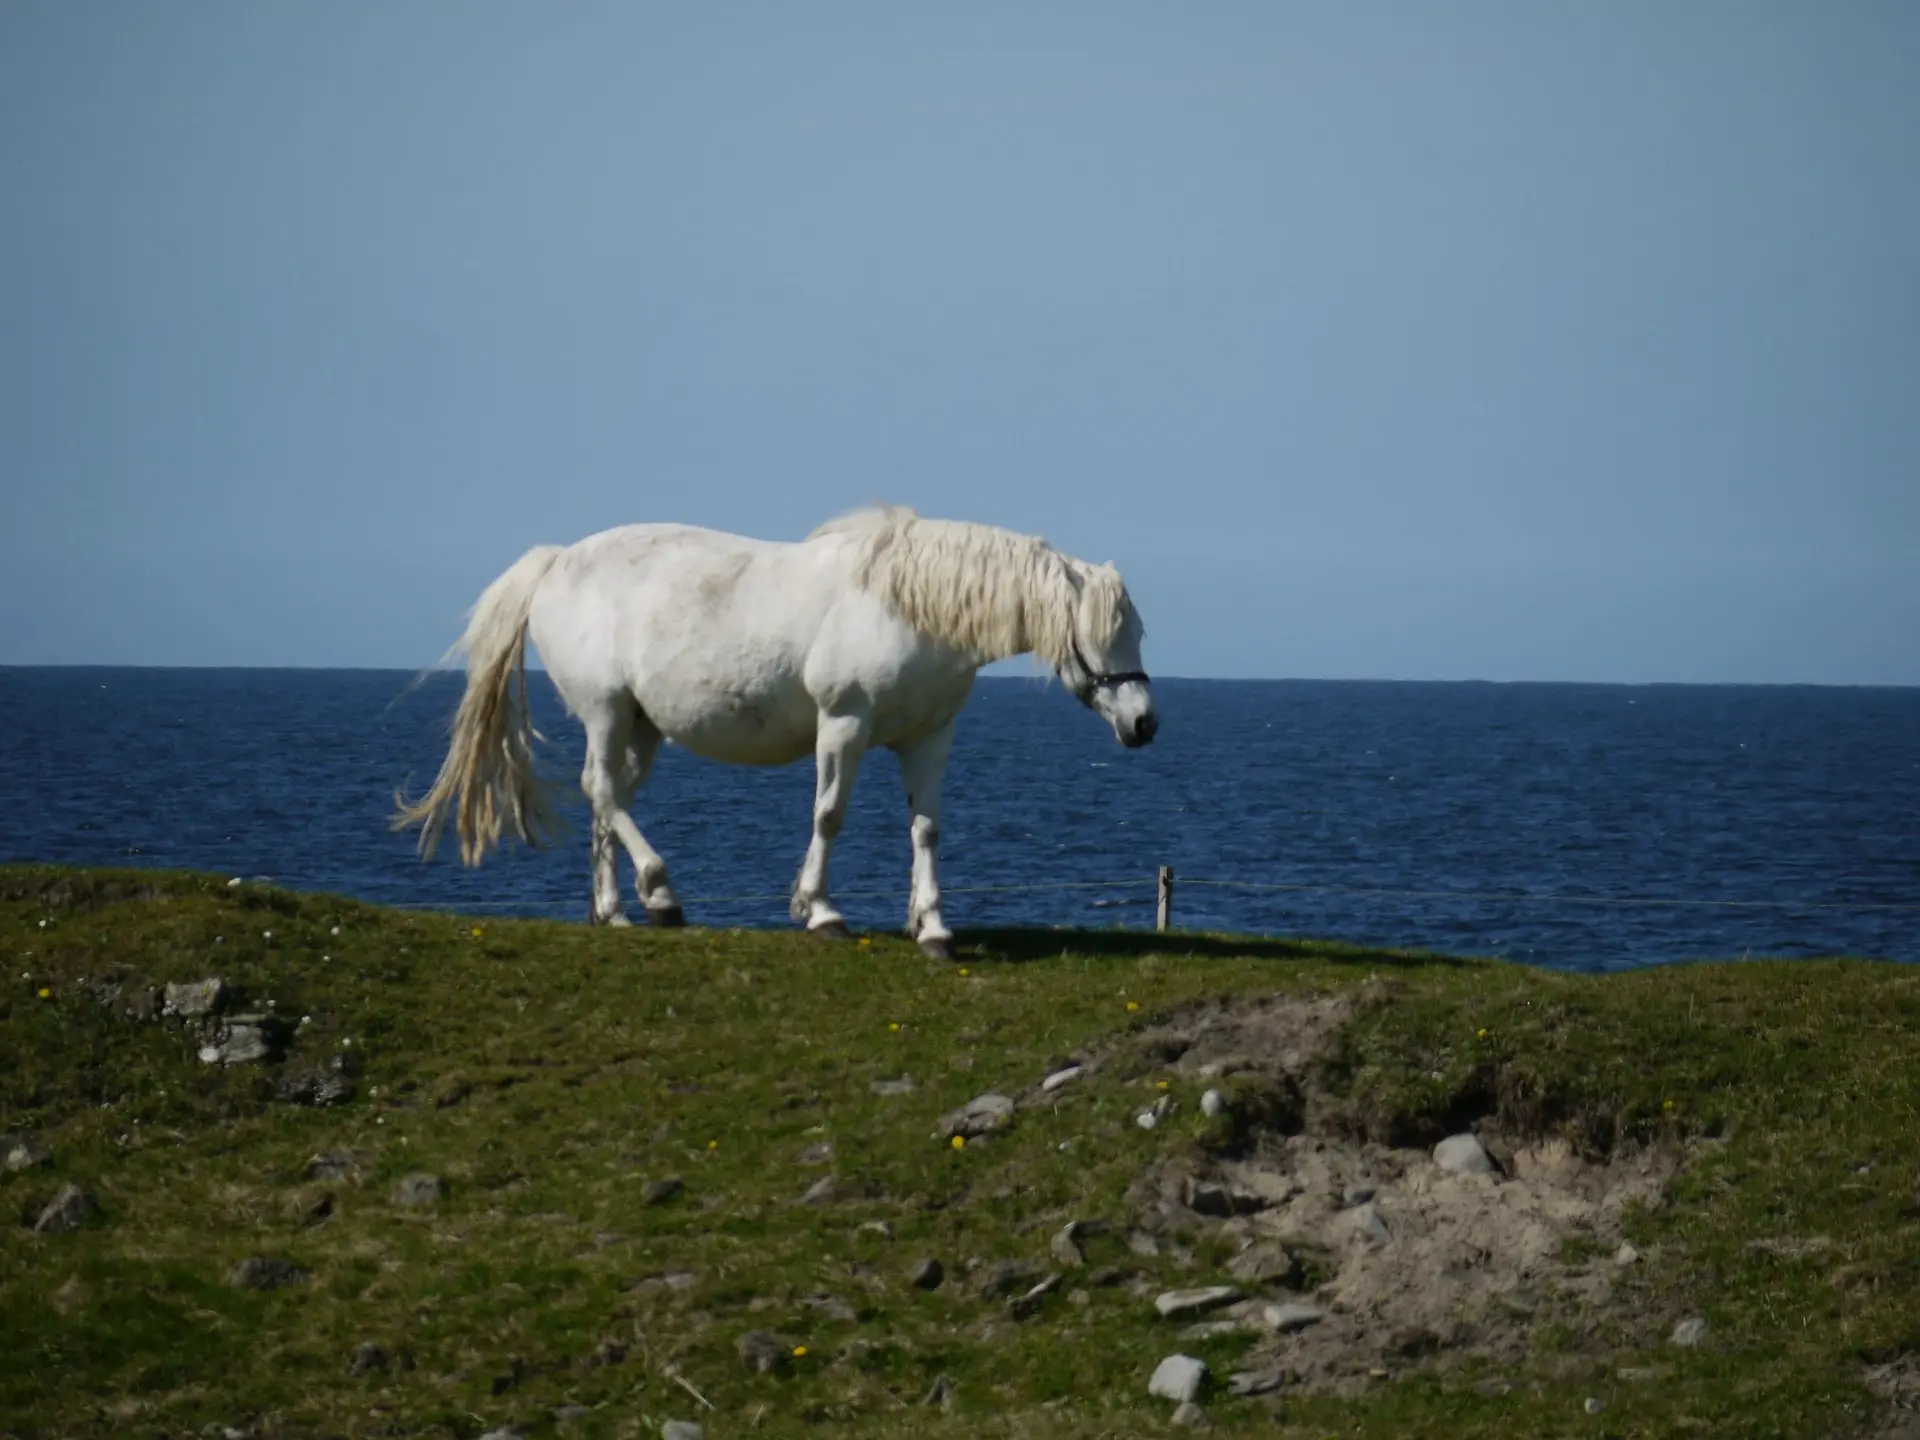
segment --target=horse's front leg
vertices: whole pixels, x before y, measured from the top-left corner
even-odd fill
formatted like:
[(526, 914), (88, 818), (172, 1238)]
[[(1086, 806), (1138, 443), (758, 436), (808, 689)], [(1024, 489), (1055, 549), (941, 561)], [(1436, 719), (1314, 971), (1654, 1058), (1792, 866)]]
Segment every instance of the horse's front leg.
[(941, 807), (941, 785), (955, 730), (951, 722), (939, 730), (898, 750), (911, 820), (912, 874), (907, 923), (908, 934), (931, 959), (953, 959), (952, 936), (941, 916), (937, 865)]
[(849, 932), (844, 919), (828, 900), (830, 851), (842, 827), (855, 778), (867, 742), (868, 726), (864, 716), (822, 716), (816, 739), (817, 778), (812, 837), (792, 895), (790, 913), (813, 933), (844, 939)]

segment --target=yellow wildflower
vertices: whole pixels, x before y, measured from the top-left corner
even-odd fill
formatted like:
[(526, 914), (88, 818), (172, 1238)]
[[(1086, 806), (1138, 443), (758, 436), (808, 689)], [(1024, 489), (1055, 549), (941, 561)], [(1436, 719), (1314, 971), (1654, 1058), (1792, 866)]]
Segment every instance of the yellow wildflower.
[(52, 993), (50, 988), (43, 987), (38, 990), (38, 997), (43, 1000), (47, 1000), (52, 998)]
[(956, 1135), (952, 1137), (951, 1144), (953, 1149), (957, 1150), (964, 1149), (966, 1142), (965, 1137), (961, 1135)]
[(792, 1351), (793, 1356), (797, 1358), (803, 1357), (808, 1353), (806, 1345), (796, 1345)]
[(1130, 1012), (1137, 1011), (1139, 1008), (1138, 1002), (1131, 1000), (1126, 1002), (1126, 1009)]

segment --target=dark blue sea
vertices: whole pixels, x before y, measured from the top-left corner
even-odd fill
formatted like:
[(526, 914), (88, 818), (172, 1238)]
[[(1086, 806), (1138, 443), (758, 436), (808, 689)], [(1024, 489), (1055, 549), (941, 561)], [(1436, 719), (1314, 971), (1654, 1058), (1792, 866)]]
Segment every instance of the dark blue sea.
[[(944, 794), (942, 876), (951, 925), (1152, 926), (1156, 867), (1174, 867), (1176, 925), (1495, 955), (1569, 970), (1613, 970), (1699, 957), (1854, 955), (1920, 961), (1920, 689), (1159, 681), (1160, 740), (1131, 753), (1057, 687), (1023, 679), (983, 679), (962, 719)], [(460, 678), (392, 672), (0, 668), (0, 861), (189, 867), (392, 904), (584, 920), (589, 890), (583, 827), (549, 852), (510, 847), (471, 872), (448, 855), (426, 864), (387, 826), (396, 787), (422, 790), (437, 769)], [(766, 772), (719, 766), (667, 748), (634, 810), (698, 925), (787, 926), (784, 897), (806, 846), (813, 780), (810, 763)], [(896, 929), (903, 921), (909, 849), (896, 763), (883, 751), (865, 763), (833, 867), (834, 895), (857, 926)], [(547, 764), (576, 803), (581, 736), (541, 674), (531, 676)]]

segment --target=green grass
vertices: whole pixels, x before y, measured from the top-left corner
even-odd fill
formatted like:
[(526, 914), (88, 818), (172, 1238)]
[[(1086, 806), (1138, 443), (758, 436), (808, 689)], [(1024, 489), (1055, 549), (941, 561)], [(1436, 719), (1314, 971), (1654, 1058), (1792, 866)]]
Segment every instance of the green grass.
[[(1633, 1217), (1629, 1233), (1659, 1261), (1636, 1270), (1631, 1309), (1598, 1336), (1542, 1337), (1505, 1396), (1414, 1372), (1350, 1399), (1290, 1393), (1279, 1421), (1260, 1402), (1217, 1395), (1207, 1407), (1216, 1432), (1316, 1436), (1878, 1436), (1895, 1412), (1862, 1383), (1867, 1366), (1920, 1350), (1920, 970), (1854, 961), (1699, 963), (1597, 979), (1425, 956), (1193, 935), (1003, 931), (965, 937), (958, 965), (933, 964), (893, 936), (854, 946), (755, 931), (644, 932), (408, 914), (191, 875), (0, 869), (0, 1131), (35, 1135), (55, 1163), (0, 1179), (0, 1435), (188, 1434), (214, 1422), (284, 1436), (554, 1433), (556, 1406), (591, 1406), (567, 1435), (646, 1435), (667, 1417), (705, 1420), (709, 1435), (1121, 1436), (1173, 1432), (1144, 1382), (1160, 1356), (1184, 1348), (1224, 1368), (1245, 1340), (1183, 1345), (1124, 1287), (1063, 1288), (1023, 1322), (965, 1279), (963, 1261), (1046, 1260), (1047, 1237), (1069, 1218), (1125, 1220), (1127, 1187), (1155, 1158), (1219, 1141), (1191, 1102), (1153, 1133), (1131, 1123), (1159, 1072), (1148, 1055), (1101, 1068), (996, 1134), (956, 1151), (932, 1132), (938, 1115), (991, 1088), (1021, 1095), (1063, 1058), (1115, 1045), (1197, 1000), (1347, 990), (1356, 1000), (1316, 1075), (1330, 1133), (1423, 1145), (1472, 1115), (1571, 1139), (1590, 1154), (1663, 1138), (1705, 1141), (1664, 1206)], [(180, 1022), (127, 1019), (120, 1010), (136, 987), (212, 975), (304, 1026), (281, 1065), (203, 1066)], [(275, 1081), (338, 1055), (361, 1066), (352, 1100), (320, 1110), (274, 1099)], [(25, 1225), (64, 1180), (93, 1191), (100, 1209), (79, 1232), (40, 1237)], [(1194, 1271), (1133, 1257), (1115, 1232), (1088, 1240), (1090, 1266), (1129, 1263), (1169, 1286), (1211, 1279), (1204, 1247)], [(308, 1269), (308, 1282), (265, 1294), (231, 1287), (230, 1267), (259, 1253)], [(734, 1346), (751, 1329), (806, 1350), (774, 1377), (749, 1373)], [(389, 1203), (396, 1182), (416, 1170), (445, 1177), (447, 1198), (421, 1209)], [(1662, 1344), (1671, 1315), (1707, 1317), (1710, 1343), (1692, 1352)], [(939, 1256), (950, 1279), (930, 1293), (905, 1282), (909, 1263)], [(355, 1347), (372, 1340), (393, 1356), (388, 1369), (349, 1374)], [(356, 1178), (308, 1179), (319, 1153), (350, 1154)], [(642, 1205), (643, 1183), (673, 1175), (686, 1189), (664, 1205)], [(797, 1202), (829, 1170), (841, 1187), (831, 1204)], [(912, 1095), (876, 1096), (870, 1083), (907, 1074)], [(918, 1405), (940, 1376), (954, 1387), (948, 1408)], [(1618, 1366), (1660, 1366), (1656, 1381), (1620, 1383)], [(797, 1163), (821, 1139), (836, 1151), (825, 1168)]]

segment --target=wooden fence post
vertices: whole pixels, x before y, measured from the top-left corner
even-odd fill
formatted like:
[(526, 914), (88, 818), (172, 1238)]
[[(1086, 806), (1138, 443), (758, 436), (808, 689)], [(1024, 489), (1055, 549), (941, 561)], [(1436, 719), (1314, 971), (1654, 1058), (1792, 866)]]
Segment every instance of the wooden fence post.
[(1167, 931), (1171, 926), (1174, 879), (1174, 873), (1171, 867), (1163, 866), (1158, 869), (1157, 886), (1157, 913), (1156, 930)]

